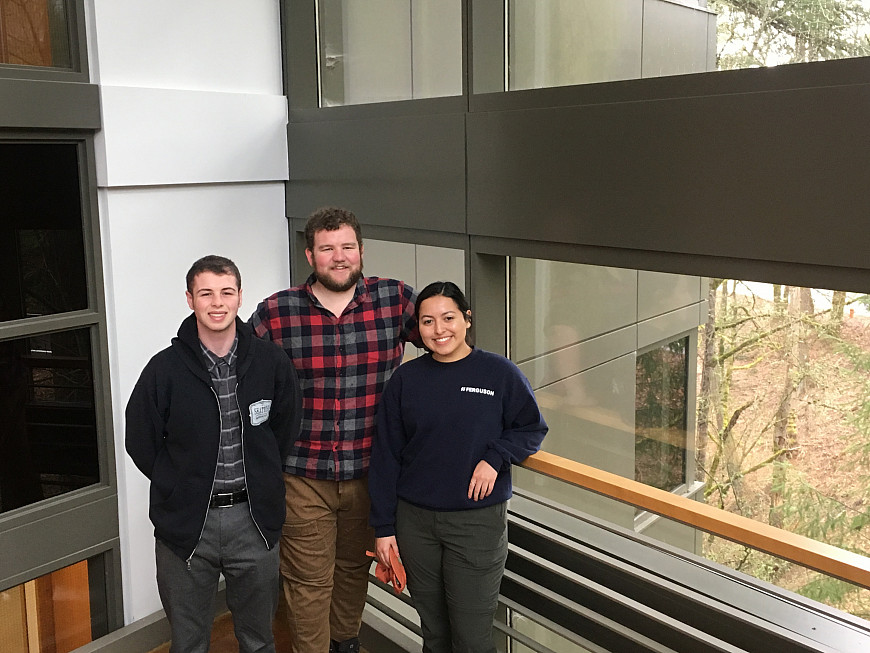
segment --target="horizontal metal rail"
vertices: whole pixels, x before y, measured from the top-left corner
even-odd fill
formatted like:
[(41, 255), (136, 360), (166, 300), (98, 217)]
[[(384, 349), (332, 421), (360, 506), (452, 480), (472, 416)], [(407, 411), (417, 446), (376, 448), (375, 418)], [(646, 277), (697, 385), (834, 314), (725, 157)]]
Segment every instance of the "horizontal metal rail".
[(660, 515), (766, 553), (788, 560), (865, 588), (870, 588), (870, 558), (781, 529), (608, 472), (540, 450), (524, 461), (522, 467)]

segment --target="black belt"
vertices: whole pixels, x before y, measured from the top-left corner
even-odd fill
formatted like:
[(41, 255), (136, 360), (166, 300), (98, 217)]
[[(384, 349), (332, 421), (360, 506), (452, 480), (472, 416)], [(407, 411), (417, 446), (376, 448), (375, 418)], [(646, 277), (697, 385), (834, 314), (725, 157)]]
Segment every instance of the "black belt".
[(243, 489), (234, 492), (220, 493), (212, 494), (209, 505), (209, 508), (229, 507), (239, 503), (245, 502), (248, 500), (247, 489)]

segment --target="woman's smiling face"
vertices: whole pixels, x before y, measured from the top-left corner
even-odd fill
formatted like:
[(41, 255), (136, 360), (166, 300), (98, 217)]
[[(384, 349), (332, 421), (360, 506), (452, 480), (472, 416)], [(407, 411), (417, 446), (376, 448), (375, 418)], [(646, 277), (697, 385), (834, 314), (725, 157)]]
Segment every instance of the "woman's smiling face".
[(418, 311), (420, 336), (425, 347), (432, 352), (433, 359), (440, 362), (453, 362), (465, 357), (471, 352), (471, 348), (466, 341), (466, 334), (470, 325), (469, 315), (463, 314), (453, 299), (440, 295), (436, 295), (425, 299), (421, 304)]

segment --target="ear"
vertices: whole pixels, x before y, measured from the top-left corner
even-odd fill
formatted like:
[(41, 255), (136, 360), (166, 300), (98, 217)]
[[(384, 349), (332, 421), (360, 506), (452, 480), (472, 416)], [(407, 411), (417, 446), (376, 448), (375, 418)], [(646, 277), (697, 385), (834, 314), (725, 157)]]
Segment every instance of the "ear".
[(193, 296), (192, 295), (189, 291), (186, 291), (185, 293), (187, 300), (188, 305), (191, 310), (195, 309), (194, 308)]
[(242, 304), (242, 290), (240, 287), (238, 290), (238, 297), (239, 301), (238, 305), (241, 306)]
[(306, 248), (305, 251), (306, 257), (310, 267), (314, 268), (313, 256), (313, 252), (308, 248)]
[(466, 311), (465, 316), (465, 321), (470, 324), (471, 322), (472, 313), (470, 309)]

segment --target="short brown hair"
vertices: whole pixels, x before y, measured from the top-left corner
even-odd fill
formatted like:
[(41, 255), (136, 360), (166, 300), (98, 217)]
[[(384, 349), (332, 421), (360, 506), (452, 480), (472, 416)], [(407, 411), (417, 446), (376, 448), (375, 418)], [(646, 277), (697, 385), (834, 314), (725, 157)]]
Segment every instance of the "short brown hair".
[(304, 231), (307, 249), (313, 251), (315, 234), (320, 231), (334, 231), (345, 225), (351, 226), (355, 233), (358, 246), (362, 247), (361, 227), (356, 217), (351, 211), (335, 207), (321, 207), (309, 216)]
[(198, 275), (204, 272), (210, 272), (217, 275), (234, 275), (237, 282), (237, 289), (241, 289), (241, 277), (239, 269), (233, 261), (225, 257), (214, 255), (207, 255), (194, 262), (186, 276), (187, 291), (192, 293), (194, 279)]

